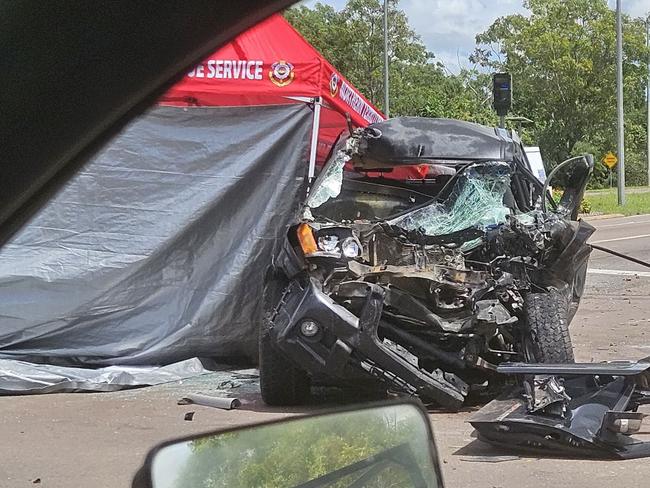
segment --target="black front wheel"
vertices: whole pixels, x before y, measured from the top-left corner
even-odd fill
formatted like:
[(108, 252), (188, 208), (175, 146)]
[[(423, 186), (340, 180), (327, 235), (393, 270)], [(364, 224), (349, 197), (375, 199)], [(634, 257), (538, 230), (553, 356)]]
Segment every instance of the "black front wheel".
[(524, 336), (524, 354), (528, 362), (553, 363), (571, 363), (575, 361), (569, 330), (569, 305), (566, 295), (557, 290), (553, 289), (545, 293), (529, 293), (524, 300), (525, 331)]
[(261, 332), (259, 344), (259, 358), (260, 388), (263, 401), (269, 406), (289, 406), (303, 404), (310, 396), (310, 378), (305, 372), (297, 368), (275, 347), (267, 333)]
[(311, 382), (307, 373), (297, 367), (276, 347), (270, 335), (271, 323), (270, 319), (272, 311), (277, 305), (287, 284), (286, 278), (275, 274), (267, 278), (264, 294), (264, 311), (259, 338), (259, 358), (260, 388), (263, 401), (269, 406), (289, 406), (302, 404), (309, 398)]

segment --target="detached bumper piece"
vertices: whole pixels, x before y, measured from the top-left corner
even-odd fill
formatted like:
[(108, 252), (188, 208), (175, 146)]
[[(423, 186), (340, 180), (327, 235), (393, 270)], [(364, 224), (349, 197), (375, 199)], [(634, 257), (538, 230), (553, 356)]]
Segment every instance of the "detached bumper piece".
[(342, 306), (320, 290), (320, 284), (311, 277), (308, 282), (293, 281), (286, 290), (282, 299), (272, 316), (270, 334), (274, 344), (298, 365), (313, 375), (333, 377), (344, 381), (350, 379), (350, 365), (367, 376), (378, 379), (396, 390), (436, 402), (449, 409), (460, 409), (469, 387), (453, 374), (437, 370), (431, 372), (418, 368), (409, 357), (408, 351), (402, 351), (379, 339), (377, 331), (380, 323), (386, 291), (381, 286), (360, 282), (354, 293), (363, 299), (363, 306), (358, 316)]
[(638, 411), (639, 406), (650, 404), (650, 357), (638, 362), (625, 362), (569, 364), (533, 364), (505, 363), (497, 368), (500, 373), (520, 376), (521, 385), (486, 405), (469, 420), (478, 433), (479, 439), (507, 449), (576, 457), (625, 459), (650, 457), (650, 442), (645, 442), (633, 436), (639, 433), (646, 415)]

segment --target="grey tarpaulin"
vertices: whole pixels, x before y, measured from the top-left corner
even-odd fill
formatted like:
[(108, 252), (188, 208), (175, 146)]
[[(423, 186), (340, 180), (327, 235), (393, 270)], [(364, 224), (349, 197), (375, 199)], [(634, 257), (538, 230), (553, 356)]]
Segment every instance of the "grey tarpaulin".
[(108, 145), (16, 238), (0, 251), (0, 358), (52, 364), (93, 366), (167, 364), (197, 356), (216, 357), (250, 354), (256, 349), (256, 332), (263, 273), (303, 194), (312, 111), (304, 104), (265, 107), (203, 108), (158, 107), (133, 123)]

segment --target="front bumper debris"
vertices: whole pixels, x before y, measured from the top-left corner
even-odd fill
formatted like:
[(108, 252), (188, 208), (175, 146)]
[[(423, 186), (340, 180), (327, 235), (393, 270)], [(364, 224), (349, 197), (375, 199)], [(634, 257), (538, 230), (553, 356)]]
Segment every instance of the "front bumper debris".
[(590, 363), (553, 365), (549, 364), (502, 364), (496, 371), (509, 375), (520, 375), (521, 385), (489, 403), (472, 417), (469, 422), (478, 431), (479, 439), (504, 448), (550, 454), (559, 454), (580, 457), (630, 459), (650, 456), (650, 442), (645, 442), (632, 436), (640, 431), (642, 422), (646, 415), (638, 411), (640, 406), (650, 404), (650, 358), (637, 362), (617, 362), (597, 364)]
[[(289, 358), (313, 375), (332, 377), (345, 381), (349, 365), (356, 366), (370, 375), (401, 391), (435, 402), (449, 409), (460, 409), (470, 388), (455, 375), (437, 369), (431, 372), (419, 368), (408, 358), (408, 351), (403, 351), (379, 339), (377, 332), (381, 318), (386, 291), (383, 287), (375, 284), (360, 282), (358, 288), (350, 291), (356, 295), (363, 294), (364, 303), (358, 316), (346, 309), (320, 290), (319, 282), (311, 277), (306, 283), (295, 279), (285, 291), (282, 299), (272, 314), (270, 333), (273, 343)], [(306, 320), (314, 321), (320, 326), (317, 335), (307, 337), (301, 333), (300, 325)]]

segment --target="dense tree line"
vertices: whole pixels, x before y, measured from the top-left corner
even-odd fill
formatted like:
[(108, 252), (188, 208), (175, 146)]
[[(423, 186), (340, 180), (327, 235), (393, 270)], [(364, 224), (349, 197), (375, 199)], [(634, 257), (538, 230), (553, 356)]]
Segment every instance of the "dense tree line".
[[(615, 16), (605, 0), (524, 0), (528, 13), (500, 17), (484, 32), (477, 35), (475, 51), (468, 61), (468, 67), (453, 74), (428, 50), (411, 27), (397, 0), (389, 1), (390, 15), (389, 41), (391, 116), (408, 115), (456, 118), (494, 125), (496, 117), (491, 107), (491, 72), (508, 71), (513, 75), (514, 94), (512, 115), (526, 116), (535, 124), (524, 129), (522, 135), (526, 143), (540, 146), (546, 162), (553, 165), (572, 155), (585, 152), (593, 153), (598, 161), (592, 187), (604, 186), (607, 182), (607, 170), (600, 161), (606, 152), (616, 150), (615, 44)], [(286, 10), (285, 15), (288, 20), (378, 107), (383, 106), (383, 47), (382, 0), (349, 0), (341, 11), (319, 3), (312, 8), (302, 5)], [(648, 51), (645, 46), (645, 19), (624, 16), (624, 73), (626, 128), (626, 180), (629, 185), (647, 185), (645, 99)]]

